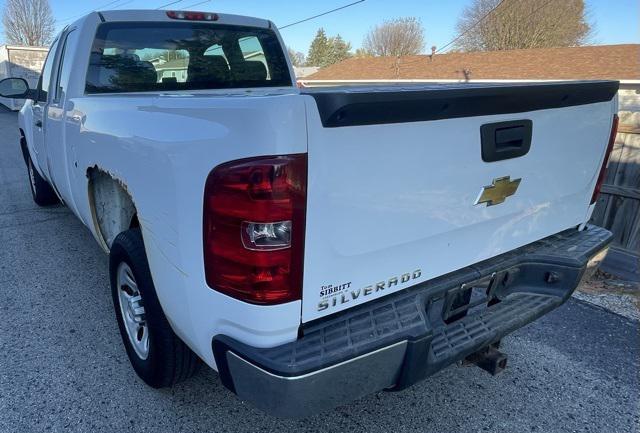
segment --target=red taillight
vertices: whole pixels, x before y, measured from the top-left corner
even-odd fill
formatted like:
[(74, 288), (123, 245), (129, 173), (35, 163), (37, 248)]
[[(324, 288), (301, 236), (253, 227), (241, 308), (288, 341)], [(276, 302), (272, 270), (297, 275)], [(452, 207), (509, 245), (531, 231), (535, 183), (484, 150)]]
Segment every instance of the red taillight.
[(186, 20), (199, 21), (217, 21), (220, 17), (215, 13), (200, 12), (186, 11), (167, 11), (166, 14), (169, 18), (174, 19)]
[(592, 196), (590, 204), (594, 204), (597, 200), (604, 180), (609, 159), (611, 153), (614, 145), (618, 127), (619, 119), (618, 115), (614, 113), (612, 124), (609, 140), (604, 158), (598, 177)]
[(209, 175), (205, 184), (203, 225), (205, 274), (207, 283), (211, 288), (243, 301), (260, 304), (275, 304), (300, 299), (302, 283), (306, 200), (307, 166), (307, 154), (298, 154), (244, 159), (219, 165)]

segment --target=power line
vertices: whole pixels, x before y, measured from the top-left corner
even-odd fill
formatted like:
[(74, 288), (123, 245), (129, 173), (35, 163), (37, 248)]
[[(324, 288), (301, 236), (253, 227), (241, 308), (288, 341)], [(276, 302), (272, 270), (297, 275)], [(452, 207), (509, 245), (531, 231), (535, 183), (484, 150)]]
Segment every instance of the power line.
[[(502, 0), (491, 10), (486, 14), (472, 26), (459, 35), (453, 40), (447, 44), (436, 51), (437, 54), (440, 51), (453, 43), (459, 39), (475, 27), (487, 17), (491, 13), (497, 9), (505, 0)], [(524, 21), (551, 3), (554, 0), (549, 0), (544, 3), (525, 16)], [(512, 6), (513, 2), (512, 3), (507, 6)]]
[(496, 6), (491, 9), (485, 14), (475, 23), (471, 26), (466, 29), (455, 38), (451, 41), (435, 51), (436, 54), (454, 43), (466, 34), (476, 27), (483, 21), (492, 13), (505, 2), (505, 0), (501, 0)]
[(281, 30), (301, 23), (312, 20), (319, 17), (338, 11), (352, 6), (365, 1), (366, 0), (359, 0), (349, 4), (330, 10), (310, 17), (279, 27), (279, 30)]
[(120, 8), (131, 3), (135, 1), (136, 0), (127, 0), (129, 1), (125, 1), (125, 2), (120, 4), (116, 6), (116, 8)]
[[(551, 3), (554, 0), (547, 0), (547, 1), (535, 9), (524, 17), (524, 21), (530, 17)], [(422, 62), (424, 59), (418, 59), (403, 63), (399, 66), (406, 66)], [(436, 53), (447, 46), (454, 42), (465, 34), (463, 33), (456, 38), (440, 49), (435, 52)], [(485, 19), (488, 14), (486, 14), (476, 23), (470, 28), (466, 31), (472, 30), (471, 29), (481, 22), (481, 20)], [(496, 9), (501, 4), (499, 4), (491, 10), (489, 13)], [(513, 2), (506, 6), (509, 7), (513, 5)]]
[(534, 14), (540, 10), (545, 7), (553, 1), (554, 0), (548, 0), (540, 6), (534, 10), (525, 17), (525, 20), (530, 17)]
[(202, 4), (210, 2), (212, 0), (205, 0), (203, 1), (197, 2), (197, 3), (186, 6), (185, 6), (181, 9), (186, 10), (193, 7), (198, 6)]
[(165, 7), (173, 5), (181, 2), (185, 0), (174, 0), (174, 1), (167, 3), (161, 6), (156, 7), (156, 10), (161, 9)]
[(60, 20), (59, 23), (63, 23), (83, 16), (87, 14), (96, 10), (104, 8), (120, 2), (124, 0), (114, 0), (90, 10), (88, 10), (79, 14), (74, 15), (70, 17)]

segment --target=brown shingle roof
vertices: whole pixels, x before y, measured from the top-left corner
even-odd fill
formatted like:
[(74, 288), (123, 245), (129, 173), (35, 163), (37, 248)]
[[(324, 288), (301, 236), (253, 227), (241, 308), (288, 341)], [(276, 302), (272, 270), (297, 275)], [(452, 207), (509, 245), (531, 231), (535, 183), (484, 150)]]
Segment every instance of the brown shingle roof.
[(601, 79), (640, 80), (640, 44), (627, 44), (558, 48), (529, 49), (483, 52), (437, 54), (432, 58), (428, 55), (404, 56), (397, 59), (393, 57), (375, 57), (351, 58), (322, 69), (304, 80), (315, 80), (434, 79), (465, 79), (465, 73), (470, 80), (493, 79), (524, 79), (528, 80), (567, 79)]

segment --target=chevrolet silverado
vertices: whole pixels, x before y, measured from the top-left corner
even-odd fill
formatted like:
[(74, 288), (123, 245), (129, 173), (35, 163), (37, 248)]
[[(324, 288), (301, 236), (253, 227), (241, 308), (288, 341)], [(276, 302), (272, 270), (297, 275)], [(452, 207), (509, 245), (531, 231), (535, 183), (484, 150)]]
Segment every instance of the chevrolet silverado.
[(498, 349), (499, 339), (563, 304), (583, 277), (588, 261), (608, 245), (610, 232), (588, 224), (616, 133), (617, 81), (431, 84), (298, 89), (280, 34), (269, 20), (205, 12), (121, 10), (90, 13), (62, 30), (52, 44), (36, 90), (17, 77), (0, 81), (0, 96), (26, 100), (19, 114), (20, 141), (33, 199), (40, 206), (62, 203), (88, 228), (108, 256), (115, 314), (126, 351), (136, 373), (151, 387), (165, 387), (191, 376), (202, 361), (217, 371), (227, 388), (266, 412), (285, 417), (301, 417), (337, 406), (380, 390), (402, 390), (449, 365), (465, 359), (498, 371), (507, 361)]

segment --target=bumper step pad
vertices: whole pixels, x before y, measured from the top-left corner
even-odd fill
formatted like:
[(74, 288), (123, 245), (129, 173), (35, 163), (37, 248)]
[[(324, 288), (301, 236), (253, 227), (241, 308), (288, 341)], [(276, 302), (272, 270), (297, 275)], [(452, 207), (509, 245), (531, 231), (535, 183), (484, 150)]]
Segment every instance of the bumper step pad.
[(452, 360), (456, 358), (463, 358), (463, 354), (478, 346), (485, 346), (498, 340), (501, 336), (516, 330), (532, 320), (559, 306), (562, 302), (561, 297), (523, 293), (516, 293), (499, 303), (476, 315), (466, 317), (445, 327), (437, 329), (431, 342), (433, 362), (439, 362), (443, 360)]

